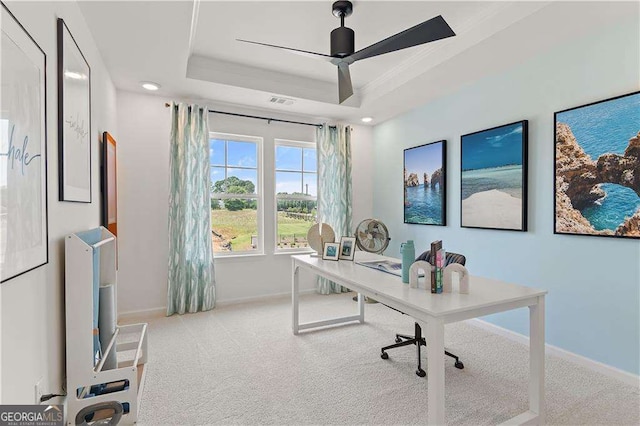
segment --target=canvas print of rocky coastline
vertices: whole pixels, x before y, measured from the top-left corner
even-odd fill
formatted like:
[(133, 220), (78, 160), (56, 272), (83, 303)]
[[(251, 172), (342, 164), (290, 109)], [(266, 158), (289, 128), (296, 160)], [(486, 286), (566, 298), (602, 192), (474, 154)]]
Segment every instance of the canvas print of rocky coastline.
[(446, 176), (445, 170), (446, 162), (446, 140), (440, 141), (404, 150), (404, 222), (409, 224), (446, 225), (446, 190), (445, 186)]
[(522, 121), (462, 136), (461, 141), (461, 226), (483, 228), (523, 231), (527, 229), (527, 204), (526, 183), (527, 137), (528, 121)]
[(608, 236), (630, 238), (640, 238), (640, 92), (555, 113), (555, 233)]

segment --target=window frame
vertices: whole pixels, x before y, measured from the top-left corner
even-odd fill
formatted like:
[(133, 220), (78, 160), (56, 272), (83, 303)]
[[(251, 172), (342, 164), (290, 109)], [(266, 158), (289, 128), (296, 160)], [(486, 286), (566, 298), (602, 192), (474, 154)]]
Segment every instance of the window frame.
[[(264, 171), (263, 156), (263, 152), (264, 138), (259, 136), (243, 135), (228, 133), (209, 131), (209, 142), (213, 139), (236, 142), (250, 142), (256, 144), (256, 175), (255, 194), (234, 194), (209, 192), (210, 199), (217, 199), (221, 200), (230, 199), (239, 199), (256, 200), (257, 204), (257, 218), (258, 248), (254, 250), (222, 252), (213, 252), (214, 256), (219, 257), (238, 257), (264, 255), (265, 251), (264, 218), (264, 189), (263, 185), (264, 181), (263, 176)], [(228, 149), (225, 142), (225, 180), (227, 177), (227, 168), (253, 170), (253, 167), (231, 166), (228, 165)], [(211, 176), (211, 167), (221, 167), (213, 165), (209, 158), (209, 176)], [(214, 182), (209, 178), (211, 187)]]
[[(304, 252), (309, 252), (313, 251), (310, 247), (288, 248), (284, 249), (278, 248), (277, 244), (278, 238), (278, 204), (279, 196), (276, 189), (276, 178), (278, 171), (289, 172), (298, 172), (298, 170), (280, 170), (276, 168), (277, 148), (281, 146), (289, 147), (302, 148), (304, 152), (304, 148), (312, 148), (316, 150), (316, 171), (314, 172), (316, 176), (316, 193), (318, 190), (319, 180), (317, 158), (318, 149), (316, 142), (302, 141), (274, 138), (274, 145), (273, 150), (274, 154), (273, 171), (273, 175), (274, 189), (273, 193), (274, 205), (274, 229), (273, 231), (274, 245), (273, 249), (275, 254), (297, 253)], [(297, 201), (315, 201), (317, 210), (318, 195), (314, 196), (308, 195), (295, 195), (281, 196), (281, 199)], [(302, 175), (303, 183), (304, 181), (304, 153), (302, 155), (301, 169), (299, 171)], [(310, 223), (311, 228), (314, 222)]]

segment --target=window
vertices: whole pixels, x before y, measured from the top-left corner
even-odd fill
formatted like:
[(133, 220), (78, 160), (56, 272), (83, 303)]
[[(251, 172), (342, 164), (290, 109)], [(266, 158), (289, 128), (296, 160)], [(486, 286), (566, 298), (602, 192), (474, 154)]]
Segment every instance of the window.
[(316, 219), (317, 201), (317, 165), (316, 148), (314, 143), (276, 140), (275, 145), (276, 230), (276, 250), (291, 250), (308, 248), (306, 237), (309, 229)]
[(213, 250), (217, 254), (246, 253), (261, 253), (263, 249), (262, 222), (262, 189), (261, 185), (262, 147), (262, 138), (226, 134), (212, 133), (209, 140), (210, 156), (210, 170)]

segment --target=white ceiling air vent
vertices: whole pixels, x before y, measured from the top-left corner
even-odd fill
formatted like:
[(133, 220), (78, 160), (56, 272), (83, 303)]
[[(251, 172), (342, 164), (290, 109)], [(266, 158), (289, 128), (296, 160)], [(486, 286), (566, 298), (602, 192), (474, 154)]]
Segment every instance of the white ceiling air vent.
[(273, 95), (269, 98), (269, 102), (273, 104), (284, 105), (292, 105), (294, 102), (294, 100), (290, 98), (286, 98)]

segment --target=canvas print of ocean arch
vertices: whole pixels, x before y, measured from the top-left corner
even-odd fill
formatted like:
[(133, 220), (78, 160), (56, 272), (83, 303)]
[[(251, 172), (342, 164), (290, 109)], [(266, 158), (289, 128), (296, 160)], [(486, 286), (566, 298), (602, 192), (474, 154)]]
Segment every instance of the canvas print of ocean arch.
[(555, 233), (630, 238), (640, 238), (640, 91), (629, 94), (562, 111), (555, 113)]
[(404, 175), (403, 179), (404, 193), (404, 222), (408, 224), (439, 225), (446, 226), (446, 139), (441, 141), (410, 148), (404, 150)]
[(523, 231), (527, 231), (527, 158), (528, 120), (521, 121), (461, 136), (461, 227)]

